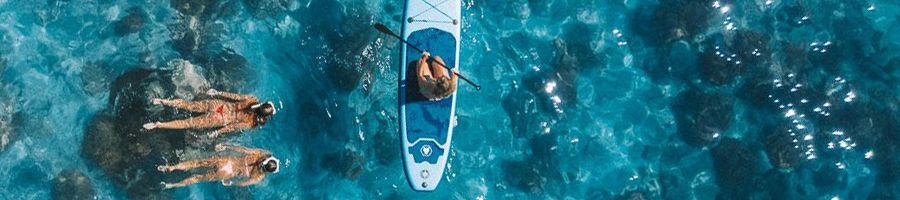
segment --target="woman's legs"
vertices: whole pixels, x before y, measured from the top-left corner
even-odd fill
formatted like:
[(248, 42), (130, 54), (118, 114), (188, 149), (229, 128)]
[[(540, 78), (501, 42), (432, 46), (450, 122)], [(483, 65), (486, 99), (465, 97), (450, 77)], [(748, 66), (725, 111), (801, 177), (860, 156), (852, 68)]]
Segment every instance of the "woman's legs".
[(158, 105), (160, 104), (168, 106), (187, 110), (193, 112), (209, 112), (211, 109), (213, 101), (206, 100), (202, 101), (191, 102), (180, 99), (174, 99), (170, 100), (166, 99), (157, 99), (155, 98), (152, 100), (154, 104)]
[(428, 62), (427, 61), (425, 62), (419, 62), (419, 65), (417, 66), (418, 74), (418, 79), (422, 80), (426, 80), (428, 78), (433, 78), (431, 72)]
[(159, 171), (166, 172), (177, 170), (183, 170), (181, 171), (189, 170), (194, 168), (207, 167), (216, 167), (214, 166), (215, 160), (215, 158), (209, 158), (207, 159), (193, 160), (182, 162), (172, 166), (166, 165), (162, 165), (157, 168)]
[(440, 56), (433, 56), (434, 62), (441, 63), (439, 64), (434, 63), (430, 64), (432, 72), (434, 79), (440, 79), (441, 77), (445, 77), (450, 78), (448, 71), (446, 67), (444, 67), (445, 63), (444, 62), (441, 58)]
[(165, 189), (177, 187), (182, 187), (200, 182), (209, 181), (215, 181), (228, 178), (217, 173), (217, 171), (211, 171), (204, 174), (198, 175), (192, 175), (192, 176), (181, 181), (177, 183), (166, 183), (164, 182), (162, 183)]
[(149, 123), (144, 125), (144, 128), (149, 130), (157, 128), (170, 129), (177, 129), (200, 128), (209, 128), (220, 127), (226, 125), (224, 118), (218, 117), (213, 113), (187, 119), (164, 122)]

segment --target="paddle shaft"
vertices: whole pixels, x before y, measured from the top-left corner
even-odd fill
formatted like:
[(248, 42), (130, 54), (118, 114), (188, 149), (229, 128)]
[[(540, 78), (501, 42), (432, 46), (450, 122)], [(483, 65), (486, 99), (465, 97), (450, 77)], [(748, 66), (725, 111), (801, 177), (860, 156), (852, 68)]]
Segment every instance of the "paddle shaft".
[[(426, 52), (405, 40), (398, 35), (386, 28), (383, 24), (377, 23), (373, 26), (379, 31), (392, 36), (396, 38), (407, 45), (408, 46), (421, 53), (422, 53)], [(432, 62), (444, 67), (445, 68), (449, 70), (461, 79), (468, 83), (472, 85), (477, 89), (475, 90), (480, 90), (481, 86), (475, 83), (463, 76), (457, 72), (455, 72), (449, 67), (439, 62)], [(430, 58), (429, 58), (429, 60), (434, 60)]]

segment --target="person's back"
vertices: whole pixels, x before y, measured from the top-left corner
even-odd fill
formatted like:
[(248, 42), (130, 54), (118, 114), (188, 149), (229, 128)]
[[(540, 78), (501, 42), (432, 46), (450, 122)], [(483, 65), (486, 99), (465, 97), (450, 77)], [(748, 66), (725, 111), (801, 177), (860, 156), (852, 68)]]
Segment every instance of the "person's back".
[[(417, 63), (419, 91), (423, 96), (432, 101), (440, 100), (452, 96), (456, 89), (457, 83), (457, 75), (454, 73), (449, 73), (443, 60), (439, 56), (435, 56), (433, 60), (429, 61), (430, 54), (425, 52)], [(455, 67), (452, 72), (456, 72)]]

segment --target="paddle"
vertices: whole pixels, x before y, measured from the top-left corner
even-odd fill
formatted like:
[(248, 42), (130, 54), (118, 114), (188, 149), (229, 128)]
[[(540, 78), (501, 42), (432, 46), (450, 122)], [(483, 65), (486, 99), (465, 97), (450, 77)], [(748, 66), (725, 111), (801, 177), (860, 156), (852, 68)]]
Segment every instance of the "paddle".
[[(407, 41), (403, 39), (398, 35), (393, 32), (387, 27), (384, 25), (380, 23), (376, 23), (375, 22), (374, 27), (381, 32), (392, 36), (398, 39), (420, 53), (424, 53), (425, 52)], [(446, 68), (456, 75), (461, 79), (472, 85), (477, 89), (475, 90), (480, 90), (481, 86), (473, 82), (460, 74), (456, 72), (453, 72), (450, 68), (443, 64), (442, 63), (434, 62), (443, 67)]]

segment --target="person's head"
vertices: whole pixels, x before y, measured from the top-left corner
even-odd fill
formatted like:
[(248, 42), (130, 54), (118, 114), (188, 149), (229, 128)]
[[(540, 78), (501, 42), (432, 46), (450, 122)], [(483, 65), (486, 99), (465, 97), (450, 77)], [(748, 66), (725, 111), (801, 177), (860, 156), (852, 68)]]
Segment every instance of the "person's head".
[(434, 94), (436, 94), (439, 96), (450, 96), (450, 93), (452, 93), (451, 82), (450, 78), (446, 77), (441, 77), (436, 79), (435, 81)]
[(271, 101), (267, 102), (255, 105), (254, 104), (251, 108), (255, 110), (257, 115), (257, 122), (260, 124), (265, 124), (268, 118), (273, 115), (277, 112), (276, 109)]
[(259, 165), (260, 169), (261, 170), (266, 173), (278, 173), (279, 171), (280, 165), (280, 161), (273, 156), (269, 156), (263, 160)]

